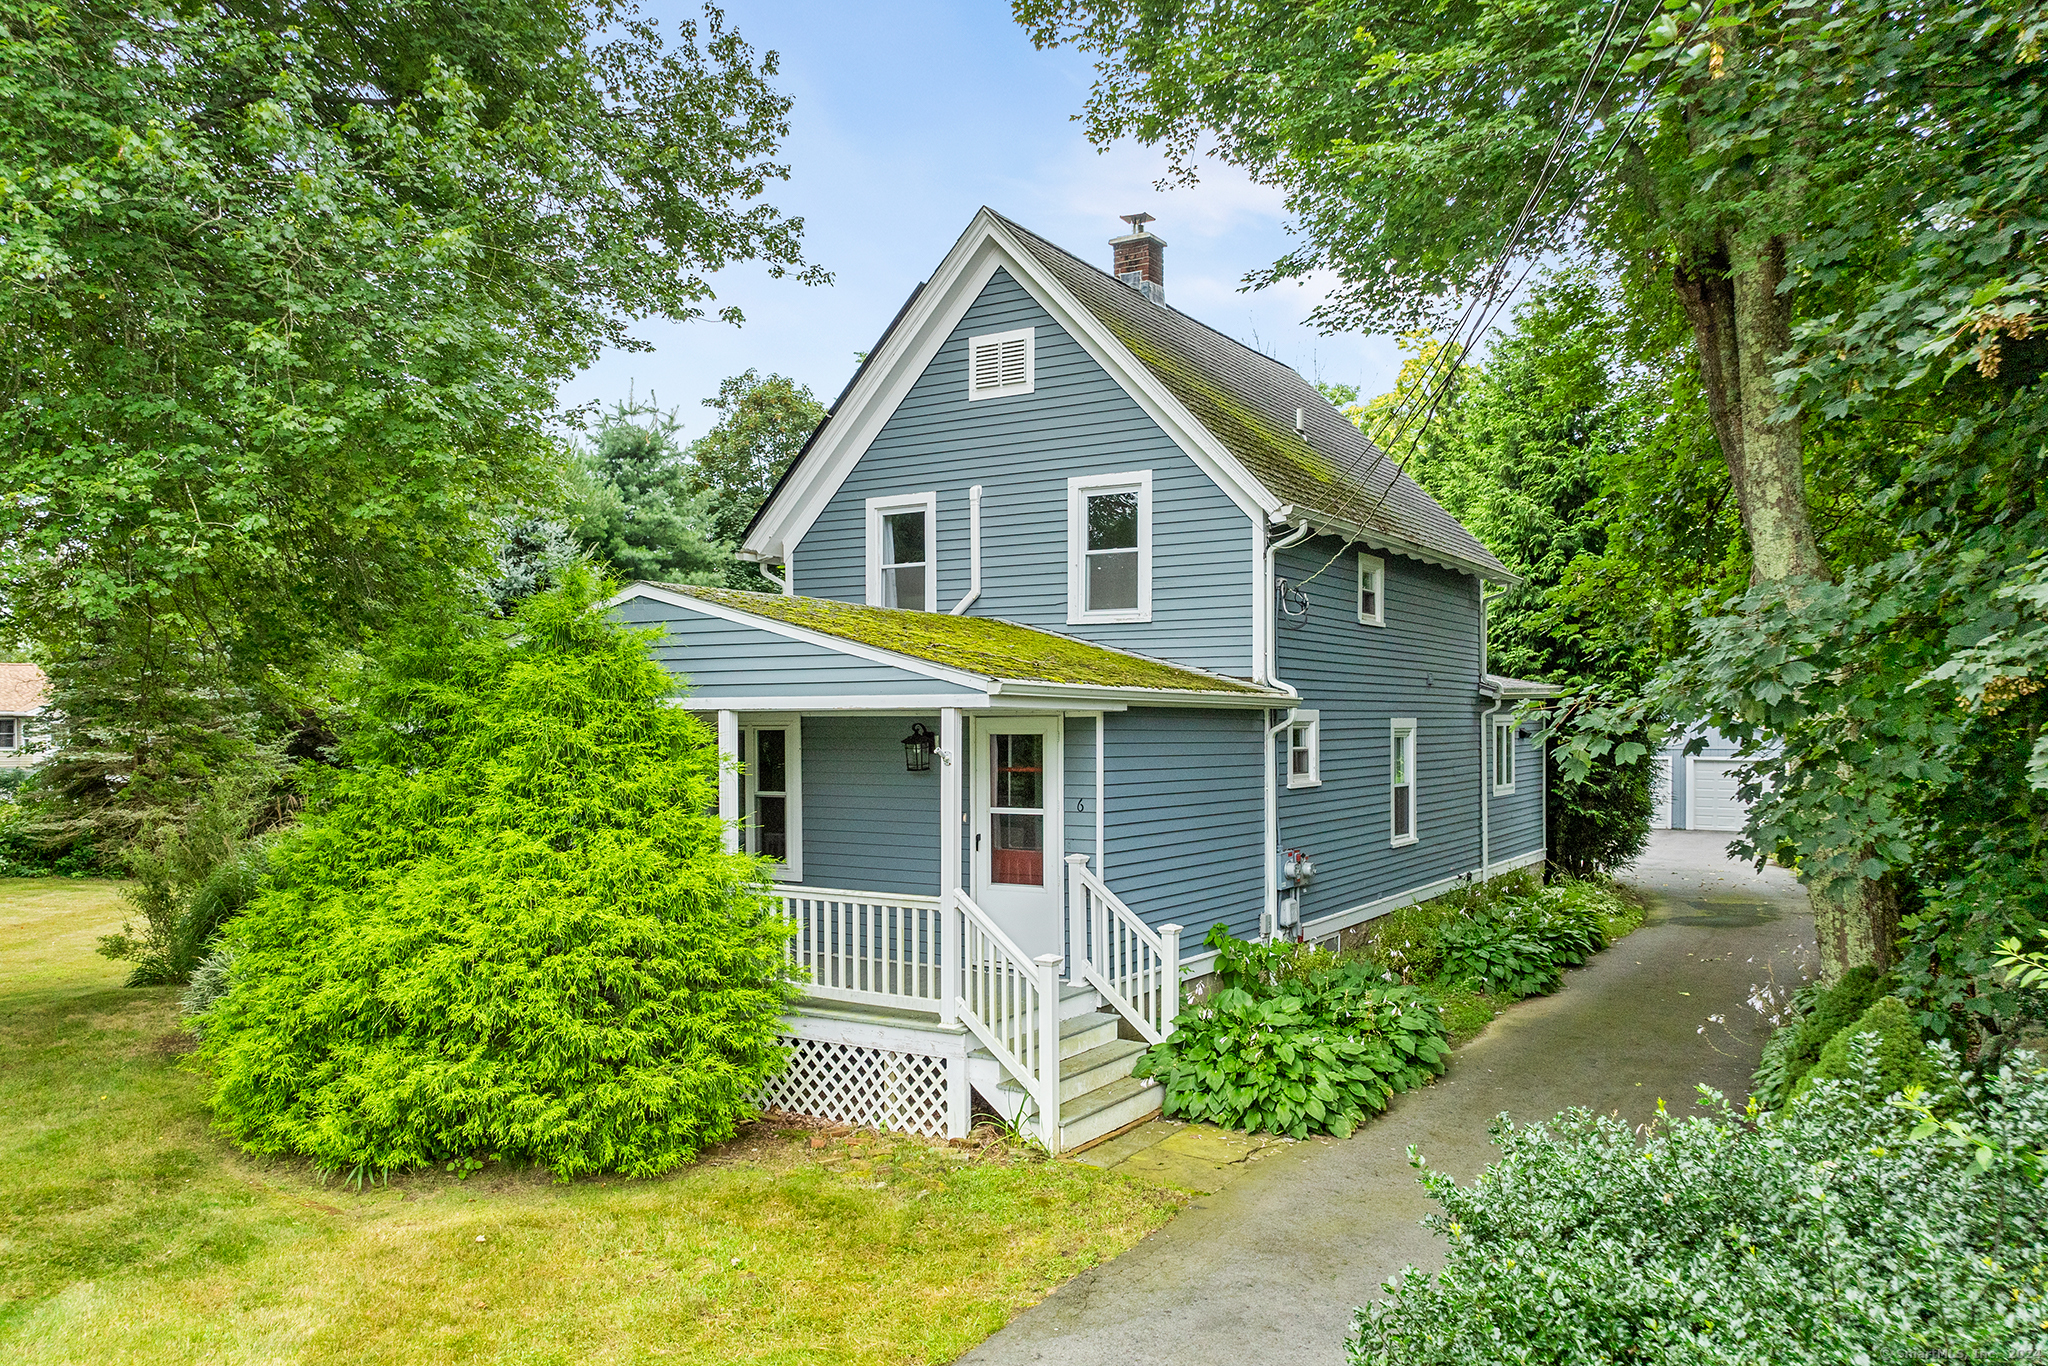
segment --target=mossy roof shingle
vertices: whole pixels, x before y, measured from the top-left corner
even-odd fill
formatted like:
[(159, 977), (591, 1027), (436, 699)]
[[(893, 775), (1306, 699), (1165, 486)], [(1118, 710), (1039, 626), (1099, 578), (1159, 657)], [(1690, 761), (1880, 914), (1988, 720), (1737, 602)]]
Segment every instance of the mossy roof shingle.
[(915, 659), (1005, 681), (1213, 693), (1232, 696), (1284, 696), (1247, 681), (1188, 668), (999, 619), (865, 606), (824, 599), (682, 585), (652, 584), (665, 591)]
[[(1107, 273), (1000, 215), (996, 215), (1033, 257), (1135, 357), (1271, 494), (1303, 511), (1361, 527), (1506, 581), (1515, 577), (1498, 559), (1297, 372), (1170, 307), (1152, 301)], [(1295, 432), (1296, 410), (1301, 411), (1306, 432)]]

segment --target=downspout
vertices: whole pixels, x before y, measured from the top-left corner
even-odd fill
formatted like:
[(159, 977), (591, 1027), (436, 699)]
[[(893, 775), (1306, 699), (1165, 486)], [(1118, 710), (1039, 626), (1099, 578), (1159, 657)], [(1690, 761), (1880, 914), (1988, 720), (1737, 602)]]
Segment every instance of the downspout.
[(965, 596), (951, 608), (949, 614), (961, 615), (981, 596), (981, 503), (983, 487), (978, 484), (969, 488), (970, 510), (970, 587)]
[[(1492, 720), (1506, 700), (1497, 695), (1493, 704), (1483, 715), (1479, 738), (1479, 770), (1481, 795), (1482, 841), (1481, 882), (1490, 881), (1491, 872), (1490, 849), (1490, 811), (1493, 794), (1493, 774), (1488, 765), (1488, 749), (1491, 738)], [(1489, 605), (1492, 599), (1508, 591), (1505, 584), (1489, 597), (1484, 579), (1479, 581), (1479, 595), (1481, 635), (1481, 688), (1485, 688), (1490, 668), (1490, 622)]]
[(760, 561), (755, 564), (757, 569), (766, 580), (780, 593), (787, 595), (791, 592), (785, 571), (785, 577), (779, 578), (770, 570), (766, 561)]
[[(1277, 911), (1279, 872), (1279, 822), (1277, 789), (1278, 777), (1273, 748), (1273, 737), (1290, 726), (1296, 710), (1289, 707), (1278, 723), (1264, 727), (1263, 743), (1265, 843), (1264, 858), (1264, 895), (1261, 923), (1262, 930), (1267, 916), (1272, 916), (1276, 936), (1278, 930)], [(1277, 540), (1269, 538), (1262, 567), (1265, 584), (1261, 608), (1265, 621), (1264, 681), (1298, 698), (1298, 691), (1277, 677), (1277, 610), (1274, 602), (1276, 551), (1296, 545), (1311, 534), (1312, 527), (1304, 520), (1289, 534)]]

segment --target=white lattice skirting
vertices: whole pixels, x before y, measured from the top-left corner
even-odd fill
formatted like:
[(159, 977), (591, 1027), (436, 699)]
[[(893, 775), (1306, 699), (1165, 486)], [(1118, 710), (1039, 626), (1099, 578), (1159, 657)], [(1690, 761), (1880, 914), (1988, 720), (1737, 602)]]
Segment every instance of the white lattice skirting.
[(947, 1131), (949, 1059), (807, 1038), (784, 1036), (790, 1055), (787, 1067), (765, 1086), (759, 1103), (766, 1107), (885, 1130), (944, 1137)]

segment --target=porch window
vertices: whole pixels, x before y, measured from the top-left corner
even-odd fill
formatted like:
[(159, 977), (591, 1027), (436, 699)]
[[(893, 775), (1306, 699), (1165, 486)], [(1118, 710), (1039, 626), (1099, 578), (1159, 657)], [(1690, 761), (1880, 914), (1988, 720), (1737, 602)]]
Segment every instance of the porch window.
[(1317, 786), (1320, 782), (1319, 739), (1319, 712), (1310, 710), (1297, 710), (1288, 730), (1288, 762), (1286, 784), (1289, 788)]
[(1376, 626), (1384, 626), (1384, 601), (1385, 571), (1384, 562), (1380, 557), (1361, 553), (1358, 557), (1357, 616), (1360, 623)]
[(1150, 621), (1151, 471), (1076, 478), (1069, 480), (1069, 623)]
[(936, 587), (936, 493), (928, 493), (896, 498), (868, 499), (868, 604), (910, 610), (933, 610)]
[(742, 729), (741, 809), (744, 814), (744, 849), (749, 853), (765, 856), (781, 864), (775, 876), (786, 881), (801, 878), (801, 752), (799, 722), (793, 717), (784, 723), (750, 725)]
[(990, 876), (994, 883), (1041, 886), (1045, 883), (1044, 851), (1045, 737), (1024, 733), (992, 735), (991, 849)]
[(1515, 791), (1515, 724), (1511, 721), (1495, 721), (1493, 728), (1493, 790), (1495, 794), (1508, 795)]
[(1416, 843), (1416, 722), (1412, 719), (1397, 719), (1391, 722), (1390, 801), (1391, 843), (1396, 846)]

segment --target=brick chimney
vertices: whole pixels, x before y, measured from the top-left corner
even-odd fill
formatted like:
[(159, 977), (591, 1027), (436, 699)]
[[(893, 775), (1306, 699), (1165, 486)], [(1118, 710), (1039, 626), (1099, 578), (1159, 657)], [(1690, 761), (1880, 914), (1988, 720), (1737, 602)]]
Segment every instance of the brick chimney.
[(1121, 216), (1131, 229), (1129, 233), (1110, 239), (1113, 250), (1113, 275), (1155, 302), (1164, 304), (1164, 274), (1163, 265), (1165, 241), (1149, 231), (1146, 225), (1155, 220), (1151, 214), (1138, 213)]

